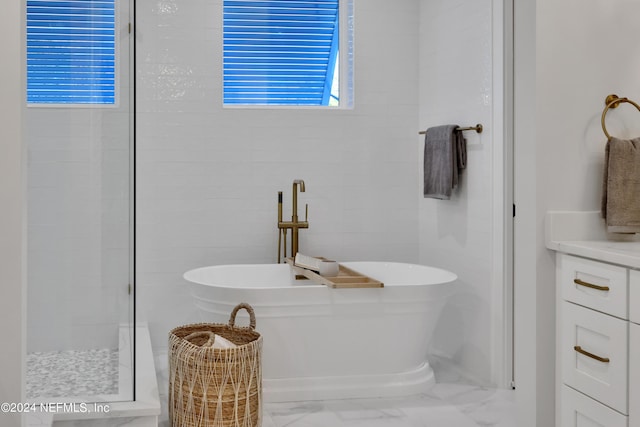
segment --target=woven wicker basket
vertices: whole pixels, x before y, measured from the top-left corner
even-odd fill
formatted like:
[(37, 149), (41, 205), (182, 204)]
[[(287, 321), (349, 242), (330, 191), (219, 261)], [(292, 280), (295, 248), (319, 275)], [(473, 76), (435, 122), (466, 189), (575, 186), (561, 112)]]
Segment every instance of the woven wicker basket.
[[(261, 359), (262, 337), (255, 330), (255, 315), (251, 306), (242, 302), (233, 309), (228, 325), (206, 323), (186, 325), (173, 329), (169, 335), (169, 417), (174, 427), (260, 427), (262, 418), (262, 376)], [(238, 309), (246, 309), (250, 317), (250, 327), (235, 327), (235, 319)], [(213, 348), (213, 333), (232, 341), (238, 347), (222, 349)]]

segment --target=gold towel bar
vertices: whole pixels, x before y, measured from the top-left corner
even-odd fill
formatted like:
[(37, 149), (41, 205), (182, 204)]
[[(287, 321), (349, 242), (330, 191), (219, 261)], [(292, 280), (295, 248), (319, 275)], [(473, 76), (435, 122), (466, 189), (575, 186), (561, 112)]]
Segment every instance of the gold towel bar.
[[(460, 127), (456, 128), (456, 131), (461, 131), (474, 130), (478, 133), (482, 133), (483, 129), (483, 125), (481, 124), (477, 124), (476, 126), (466, 127)], [(421, 135), (427, 134), (426, 133), (426, 131), (421, 131), (417, 133)]]
[(603, 111), (601, 118), (602, 129), (607, 137), (607, 139), (611, 139), (611, 135), (607, 131), (605, 121), (606, 114), (610, 108), (618, 108), (619, 104), (624, 102), (629, 103), (636, 107), (640, 112), (640, 105), (632, 101), (625, 97), (620, 99), (616, 94), (611, 94), (606, 97), (605, 102), (606, 107)]

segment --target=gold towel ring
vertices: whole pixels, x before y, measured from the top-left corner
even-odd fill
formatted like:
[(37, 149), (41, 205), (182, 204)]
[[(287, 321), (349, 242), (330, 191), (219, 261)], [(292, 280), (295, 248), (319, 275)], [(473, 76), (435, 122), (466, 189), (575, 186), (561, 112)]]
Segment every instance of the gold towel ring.
[(610, 135), (606, 130), (605, 119), (607, 111), (611, 108), (618, 108), (619, 104), (624, 102), (629, 103), (636, 107), (640, 112), (640, 105), (632, 101), (625, 97), (620, 99), (616, 94), (611, 94), (606, 97), (605, 102), (606, 106), (602, 114), (601, 119), (602, 128), (604, 132), (608, 139), (612, 139)]

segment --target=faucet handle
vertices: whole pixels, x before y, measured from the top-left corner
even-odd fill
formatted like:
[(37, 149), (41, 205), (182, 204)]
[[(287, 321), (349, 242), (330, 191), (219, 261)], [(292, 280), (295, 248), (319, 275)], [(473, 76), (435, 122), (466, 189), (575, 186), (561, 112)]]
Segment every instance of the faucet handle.
[(308, 222), (308, 203), (306, 203), (305, 206), (305, 222)]

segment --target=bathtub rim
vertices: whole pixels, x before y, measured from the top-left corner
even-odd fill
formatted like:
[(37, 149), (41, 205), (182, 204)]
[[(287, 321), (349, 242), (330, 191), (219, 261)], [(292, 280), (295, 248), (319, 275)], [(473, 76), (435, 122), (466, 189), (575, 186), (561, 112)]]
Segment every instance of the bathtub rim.
[[(222, 264), (199, 267), (186, 271), (181, 277), (192, 285), (197, 285), (228, 289), (263, 290), (288, 289), (309, 288), (322, 288), (327, 286), (322, 284), (310, 283), (306, 282), (297, 284), (292, 284), (288, 279), (286, 285), (282, 286), (255, 286), (249, 285), (237, 286), (213, 283), (194, 279), (192, 276), (207, 269), (247, 267), (279, 266), (288, 267), (288, 264), (268, 263), (258, 263), (244, 264), (236, 263), (234, 264)], [(348, 261), (340, 263), (358, 272), (357, 266), (369, 263), (396, 266), (408, 266), (411, 268), (424, 268), (446, 275), (448, 279), (430, 283), (394, 283), (384, 282), (384, 286), (389, 287), (406, 287), (448, 285), (454, 282), (459, 278), (456, 274), (446, 269), (420, 264), (404, 262), (388, 261)]]

